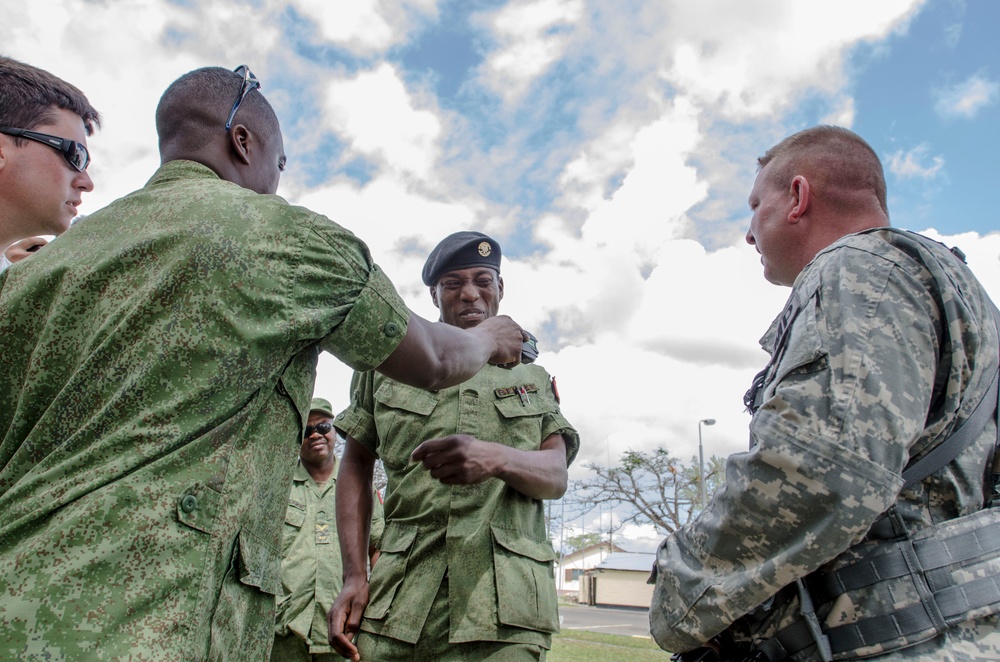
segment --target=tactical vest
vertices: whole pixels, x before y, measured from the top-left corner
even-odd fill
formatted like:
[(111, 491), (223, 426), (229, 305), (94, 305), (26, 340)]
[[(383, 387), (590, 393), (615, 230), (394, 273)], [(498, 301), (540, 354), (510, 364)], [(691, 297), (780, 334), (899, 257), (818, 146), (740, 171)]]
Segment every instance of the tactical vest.
[[(746, 662), (776, 662), (813, 648), (824, 661), (855, 659), (890, 653), (936, 637), (953, 625), (1000, 612), (1000, 496), (996, 493), (1000, 472), (1000, 371), (970, 417), (952, 435), (922, 457), (907, 464), (902, 474), (905, 491), (947, 465), (981, 433), (991, 419), (997, 421), (998, 439), (985, 463), (984, 507), (977, 512), (910, 532), (894, 506), (877, 519), (862, 542), (845, 552), (853, 558), (851, 563), (832, 572), (816, 571), (795, 583), (800, 605), (800, 618), (768, 639), (756, 644)], [(789, 328), (799, 312), (798, 302), (792, 297), (779, 320), (770, 362), (755, 378), (743, 401), (752, 415), (762, 404), (764, 387), (783, 354)], [(849, 606), (849, 622), (831, 628), (824, 625), (830, 612)], [(896, 609), (900, 596), (918, 596), (918, 600), (906, 608)], [(905, 233), (927, 244), (932, 241), (914, 233)], [(999, 331), (1000, 312), (991, 304)], [(950, 249), (964, 264), (964, 255), (957, 249)]]

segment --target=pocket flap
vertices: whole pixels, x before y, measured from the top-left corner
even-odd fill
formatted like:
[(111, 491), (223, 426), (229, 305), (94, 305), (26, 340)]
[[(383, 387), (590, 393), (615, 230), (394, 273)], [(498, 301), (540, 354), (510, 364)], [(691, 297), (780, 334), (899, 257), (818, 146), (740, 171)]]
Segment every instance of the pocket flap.
[(382, 538), (382, 543), (379, 549), (381, 553), (401, 553), (407, 551), (412, 545), (415, 539), (418, 529), (417, 525), (405, 525), (391, 522), (386, 525)]
[(303, 506), (295, 502), (290, 502), (286, 511), (285, 523), (296, 528), (301, 528), (305, 521), (306, 513)]
[(540, 541), (525, 537), (514, 530), (499, 528), (495, 526), (490, 526), (495, 541), (502, 547), (518, 555), (527, 557), (540, 562), (547, 562), (552, 561), (557, 557), (554, 549), (549, 541)]
[(537, 416), (554, 411), (554, 407), (551, 403), (534, 393), (529, 393), (527, 403), (522, 403), (521, 399), (515, 396), (502, 399), (495, 402), (495, 407), (503, 417), (509, 419), (527, 416)]
[(391, 408), (400, 409), (426, 416), (431, 414), (438, 402), (437, 395), (431, 392), (396, 383), (383, 382), (374, 395), (375, 400)]
[(260, 538), (249, 530), (245, 528), (240, 531), (238, 538), (239, 544), (240, 582), (247, 585), (259, 588), (262, 592), (273, 595), (279, 595), (282, 591), (280, 577), (281, 558), (279, 553), (268, 545)]

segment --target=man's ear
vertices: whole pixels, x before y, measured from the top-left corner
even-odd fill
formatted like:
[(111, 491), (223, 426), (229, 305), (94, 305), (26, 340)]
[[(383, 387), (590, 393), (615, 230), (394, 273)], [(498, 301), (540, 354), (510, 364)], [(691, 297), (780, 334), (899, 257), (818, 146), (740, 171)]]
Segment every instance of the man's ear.
[(432, 302), (436, 308), (440, 309), (437, 293), (436, 286), (430, 286), (429, 288)]
[(234, 153), (237, 160), (245, 165), (250, 165), (250, 156), (251, 144), (254, 139), (253, 134), (247, 129), (245, 125), (239, 124), (232, 127), (229, 136), (229, 143)]
[(498, 284), (499, 294), (498, 301), (502, 300), (504, 293), (504, 283), (503, 278), (498, 275)]
[(793, 178), (790, 187), (790, 203), (791, 207), (788, 215), (788, 219), (790, 223), (794, 224), (799, 222), (803, 216), (809, 212), (812, 203), (811, 194), (811, 187), (806, 176), (798, 175)]

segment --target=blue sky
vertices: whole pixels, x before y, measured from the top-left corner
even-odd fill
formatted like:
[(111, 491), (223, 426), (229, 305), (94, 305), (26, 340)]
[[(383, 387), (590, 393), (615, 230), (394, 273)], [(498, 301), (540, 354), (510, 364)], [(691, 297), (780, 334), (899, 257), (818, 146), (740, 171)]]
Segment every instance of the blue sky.
[(966, 3), (946, 2), (929, 3), (913, 20), (906, 34), (891, 38), (886, 43), (860, 49), (852, 60), (859, 71), (856, 84), (857, 114), (854, 129), (866, 136), (883, 158), (901, 152), (914, 153), (915, 163), (925, 170), (939, 169), (927, 177), (894, 175), (891, 182), (891, 211), (896, 223), (919, 229), (930, 225), (948, 234), (965, 231), (989, 232), (997, 230), (996, 215), (988, 192), (996, 186), (997, 166), (996, 148), (1000, 143), (1000, 91), (996, 82), (1000, 76), (1000, 51), (994, 30), (1000, 22), (1000, 4), (981, 0)]
[[(147, 0), (130, 3), (92, 0), (0, 0), (5, 18), (3, 53), (46, 68), (81, 87), (105, 116), (103, 129), (90, 139), (96, 190), (83, 198), (85, 214), (143, 185), (158, 165), (152, 115), (160, 94), (177, 76), (200, 66), (249, 64), (281, 118), (289, 164), (278, 194), (327, 215), (363, 238), (414, 312), (437, 317), (418, 275), (427, 252), (449, 232), (471, 228), (492, 234), (504, 245), (506, 294), (501, 307), (541, 339), (541, 363), (557, 376), (564, 410), (585, 441), (572, 476), (627, 449), (648, 450), (662, 444), (684, 459), (697, 457), (697, 420), (712, 417), (719, 423), (704, 431), (706, 453), (724, 455), (745, 448), (748, 422), (740, 397), (766, 357), (756, 344), (788, 293), (763, 281), (758, 255), (744, 242), (756, 157), (787, 134), (824, 121), (849, 126), (868, 139), (885, 162), (893, 223), (960, 245), (987, 288), (1000, 298), (1000, 240), (992, 211), (1000, 106), (1000, 4), (986, 0), (815, 0), (350, 0)], [(344, 407), (350, 373), (331, 356), (321, 358), (316, 393)], [(635, 550), (656, 544), (656, 533), (634, 527), (625, 532)]]

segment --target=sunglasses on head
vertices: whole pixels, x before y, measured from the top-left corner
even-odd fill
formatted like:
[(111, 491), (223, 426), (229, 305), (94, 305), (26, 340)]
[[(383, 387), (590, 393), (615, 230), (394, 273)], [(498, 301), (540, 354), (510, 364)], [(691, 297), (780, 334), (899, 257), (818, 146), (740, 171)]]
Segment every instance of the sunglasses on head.
[(0, 127), (0, 133), (35, 141), (46, 145), (60, 152), (67, 163), (77, 171), (82, 172), (88, 167), (90, 160), (89, 152), (83, 144), (73, 140), (52, 135), (19, 128), (5, 127)]
[(322, 435), (328, 434), (333, 428), (332, 424), (328, 422), (324, 422), (313, 426), (305, 426), (304, 438), (309, 438), (315, 431)]
[(252, 73), (246, 65), (241, 65), (233, 71), (239, 74), (241, 69), (243, 70), (243, 79), (240, 90), (227, 119), (225, 127), (227, 131), (230, 129), (236, 113), (243, 101), (250, 91), (260, 88), (260, 83), (256, 76)]

